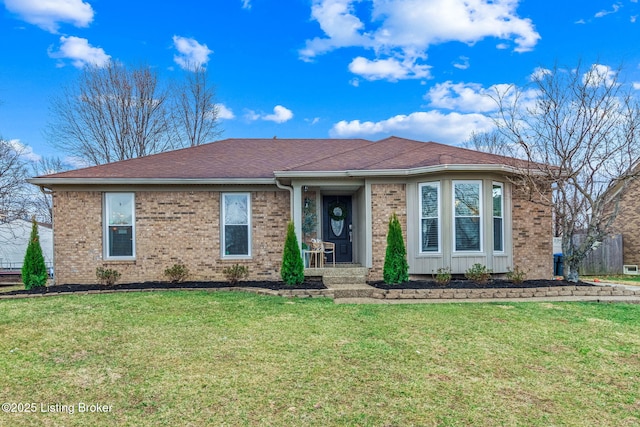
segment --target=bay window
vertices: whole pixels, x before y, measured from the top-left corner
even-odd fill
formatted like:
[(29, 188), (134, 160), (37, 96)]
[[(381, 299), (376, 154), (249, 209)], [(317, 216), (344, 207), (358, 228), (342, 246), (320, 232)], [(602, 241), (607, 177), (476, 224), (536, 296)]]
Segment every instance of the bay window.
[(454, 237), (454, 251), (482, 251), (482, 196), (482, 186), (480, 181), (453, 181)]
[(504, 251), (504, 216), (503, 185), (499, 183), (493, 183), (493, 190), (492, 194), (493, 200), (493, 237), (494, 251), (499, 252)]
[(421, 241), (420, 252), (440, 252), (440, 184), (437, 182), (420, 184), (420, 231)]

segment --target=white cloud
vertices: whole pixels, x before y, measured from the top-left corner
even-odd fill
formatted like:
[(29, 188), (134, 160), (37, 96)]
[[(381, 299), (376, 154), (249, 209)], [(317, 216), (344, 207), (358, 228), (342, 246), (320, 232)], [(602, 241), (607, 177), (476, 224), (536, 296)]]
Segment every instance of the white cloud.
[(252, 110), (245, 110), (244, 118), (250, 121), (262, 120), (267, 121), (272, 121), (276, 123), (283, 123), (293, 118), (293, 112), (285, 107), (280, 105), (276, 105), (273, 110), (273, 114), (259, 114)]
[(612, 10), (602, 10), (598, 12), (593, 16), (596, 18), (601, 18), (607, 15), (617, 13), (621, 6), (620, 4), (613, 4), (612, 6)]
[(52, 33), (57, 33), (61, 23), (69, 23), (77, 27), (87, 27), (92, 21), (94, 16), (94, 12), (90, 4), (80, 0), (4, 0), (7, 10), (18, 15), (23, 20)]
[[(493, 37), (515, 43), (515, 52), (525, 52), (533, 49), (540, 37), (529, 18), (519, 18), (516, 12), (518, 0), (433, 0), (429, 1), (407, 0), (314, 0), (311, 17), (319, 23), (324, 35), (307, 41), (305, 47), (299, 51), (301, 59), (308, 60), (332, 50), (344, 47), (360, 47), (374, 50), (377, 58), (366, 63), (362, 57), (353, 60), (351, 65), (367, 65), (369, 69), (374, 65), (392, 66), (414, 64), (417, 60), (425, 58), (428, 48), (433, 45), (454, 41), (472, 44), (489, 37)], [(427, 65), (419, 65), (418, 73), (428, 72)], [(398, 70), (386, 74), (397, 80)], [(364, 18), (370, 10), (371, 17)], [(373, 75), (385, 75), (377, 72)], [(358, 3), (358, 10), (353, 6)]]
[(640, 82), (633, 82), (632, 85), (633, 89), (636, 90), (640, 90)]
[(78, 68), (82, 68), (88, 65), (93, 65), (101, 67), (107, 64), (111, 57), (105, 53), (104, 49), (91, 46), (87, 39), (72, 36), (68, 37), (61, 36), (60, 39), (60, 47), (58, 51), (49, 50), (49, 57), (57, 59), (67, 59), (71, 60), (72, 65)]
[(306, 122), (313, 126), (320, 122), (320, 118), (318, 117), (316, 117), (312, 119), (307, 118), (303, 120), (307, 121)]
[(543, 68), (538, 66), (530, 76), (529, 79), (530, 81), (534, 81), (542, 79), (544, 76), (553, 74), (551, 73), (553, 72), (549, 69)]
[(399, 62), (397, 59), (393, 58), (381, 60), (375, 60), (371, 61), (363, 57), (358, 56), (349, 65), (349, 70), (353, 73), (362, 77), (368, 80), (377, 80), (384, 79), (392, 81), (396, 81), (402, 79), (430, 78), (429, 66), (416, 64), (412, 61)]
[(354, 0), (315, 0), (312, 6), (312, 18), (318, 22), (322, 30), (328, 37), (324, 38), (315, 38), (306, 42), (306, 47), (300, 51), (300, 55), (303, 60), (310, 60), (316, 56), (340, 47), (357, 46), (369, 46), (371, 43), (370, 38), (358, 32), (364, 28), (364, 25), (360, 19), (353, 14), (354, 10), (352, 4)]
[(250, 0), (241, 0), (242, 4), (242, 8), (247, 10), (251, 9), (251, 4)]
[(613, 70), (608, 66), (600, 64), (592, 64), (591, 68), (583, 74), (583, 83), (587, 84), (590, 86), (599, 86), (604, 85), (609, 86), (613, 84), (616, 78), (617, 72)]
[(497, 110), (497, 103), (491, 98), (496, 96), (497, 91), (505, 90), (508, 85), (494, 85), (487, 89), (476, 83), (453, 83), (449, 81), (434, 85), (424, 97), (430, 101), (431, 107), (467, 112), (491, 112)]
[(351, 121), (341, 121), (335, 124), (330, 131), (331, 137), (362, 137), (369, 138), (375, 135), (380, 136), (398, 134), (419, 139), (427, 139), (448, 144), (457, 144), (464, 141), (472, 131), (481, 132), (491, 131), (494, 127), (493, 120), (481, 114), (462, 114), (455, 112), (446, 114), (436, 111), (428, 111), (426, 112), (415, 112), (408, 115), (399, 115), (377, 122), (355, 120)]
[(464, 70), (468, 69), (470, 65), (469, 60), (469, 58), (465, 56), (460, 56), (458, 59), (459, 61), (453, 63), (453, 67)]
[(174, 61), (182, 68), (186, 70), (192, 70), (197, 67), (204, 66), (209, 62), (209, 55), (214, 52), (208, 48), (206, 44), (201, 44), (194, 39), (173, 35), (174, 48), (179, 52), (174, 57)]
[(8, 141), (7, 141), (9, 146), (11, 146), (15, 152), (20, 154), (20, 157), (28, 161), (36, 162), (41, 160), (41, 156), (35, 153), (31, 147), (21, 143), (19, 139), (13, 139)]
[(274, 107), (274, 114), (264, 115), (262, 118), (263, 120), (276, 122), (277, 123), (283, 123), (293, 118), (293, 112), (285, 107), (281, 106), (282, 105), (278, 105)]
[(224, 105), (225, 104), (216, 104), (218, 115), (217, 114), (218, 119), (225, 120), (230, 120), (235, 118), (235, 116), (232, 110)]

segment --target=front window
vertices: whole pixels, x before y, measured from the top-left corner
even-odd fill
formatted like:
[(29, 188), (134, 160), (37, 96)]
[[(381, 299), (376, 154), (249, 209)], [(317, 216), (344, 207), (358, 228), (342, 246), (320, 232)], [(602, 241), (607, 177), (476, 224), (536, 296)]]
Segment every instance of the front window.
[(482, 203), (481, 196), (482, 192), (481, 183), (477, 181), (458, 181), (453, 183), (454, 219), (455, 251), (481, 251), (482, 232), (481, 227), (482, 219), (481, 215), (482, 209)]
[(250, 193), (226, 193), (222, 195), (222, 222), (223, 226), (222, 235), (222, 240), (223, 256), (227, 257), (250, 256)]
[(104, 220), (105, 228), (105, 252), (106, 258), (117, 259), (133, 259), (135, 255), (135, 198), (134, 193), (105, 193), (105, 216)]
[(499, 252), (504, 251), (503, 210), (504, 212), (503, 189), (503, 185), (499, 183), (493, 183), (493, 231), (494, 251)]
[(431, 183), (425, 183), (420, 185), (420, 231), (421, 241), (420, 252), (439, 252), (440, 248), (440, 185), (436, 182)]

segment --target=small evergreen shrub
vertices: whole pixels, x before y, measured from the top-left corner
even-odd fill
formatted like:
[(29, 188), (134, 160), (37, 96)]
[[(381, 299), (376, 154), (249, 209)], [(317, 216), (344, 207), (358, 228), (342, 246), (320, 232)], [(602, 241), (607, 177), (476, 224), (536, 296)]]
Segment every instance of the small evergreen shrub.
[(249, 274), (249, 270), (246, 265), (234, 264), (233, 266), (227, 267), (223, 269), (223, 273), (230, 284), (235, 286), (240, 280), (247, 278)]
[(289, 222), (287, 229), (281, 269), (281, 277), (285, 284), (289, 286), (300, 284), (304, 281), (304, 266), (300, 250), (295, 232), (295, 228), (293, 222)]
[(32, 220), (32, 228), (22, 267), (21, 274), (22, 280), (27, 290), (37, 287), (45, 286), (48, 276), (46, 267), (39, 239), (38, 226), (34, 217)]
[(383, 279), (386, 284), (398, 284), (408, 281), (408, 265), (405, 246), (401, 226), (396, 214), (393, 213), (389, 222), (389, 228), (387, 238), (387, 245), (383, 270)]
[(477, 263), (472, 266), (466, 271), (465, 276), (468, 280), (471, 280), (483, 284), (487, 282), (491, 279), (492, 270), (488, 269), (482, 264)]
[(174, 264), (172, 267), (165, 269), (164, 274), (168, 279), (172, 283), (178, 283), (184, 281), (188, 277), (189, 271), (187, 267), (182, 264)]
[(523, 270), (521, 270), (519, 266), (516, 265), (512, 271), (509, 267), (507, 272), (506, 275), (507, 279), (511, 281), (516, 284), (521, 284), (526, 278), (527, 273)]
[(448, 267), (443, 267), (437, 269), (435, 274), (433, 274), (433, 277), (437, 284), (441, 286), (447, 286), (450, 282), (452, 278), (451, 271), (452, 270)]
[(117, 270), (113, 269), (105, 269), (102, 267), (98, 267), (96, 270), (96, 276), (102, 285), (111, 286), (115, 284), (119, 279), (121, 275)]

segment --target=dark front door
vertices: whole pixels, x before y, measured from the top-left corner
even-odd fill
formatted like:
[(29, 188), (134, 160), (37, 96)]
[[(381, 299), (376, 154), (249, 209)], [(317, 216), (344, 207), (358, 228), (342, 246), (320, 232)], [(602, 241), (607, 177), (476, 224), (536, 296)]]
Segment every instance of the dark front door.
[[(352, 262), (352, 200), (351, 196), (323, 196), (323, 240), (335, 243), (336, 255), (336, 262)], [(330, 254), (326, 262), (331, 262)]]

